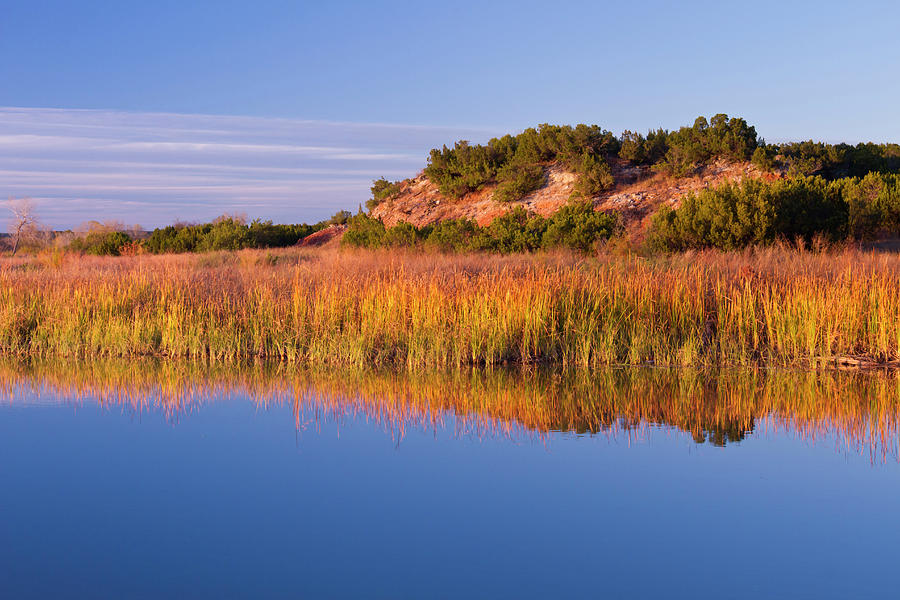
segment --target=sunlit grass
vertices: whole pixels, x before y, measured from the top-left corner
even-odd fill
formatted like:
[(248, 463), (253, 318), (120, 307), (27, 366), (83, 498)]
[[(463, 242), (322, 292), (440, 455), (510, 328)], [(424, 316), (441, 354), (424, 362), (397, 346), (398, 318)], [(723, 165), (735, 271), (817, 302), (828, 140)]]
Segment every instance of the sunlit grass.
[(247, 251), (196, 256), (0, 260), (0, 353), (13, 356), (115, 357), (160, 356), (231, 362), (253, 357), (284, 361), (364, 367), (387, 365), (409, 369), (471, 365), (551, 363), (569, 366), (644, 364), (683, 366), (742, 365), (816, 366), (858, 360), (885, 364), (900, 359), (900, 257), (849, 250), (831, 254), (774, 249), (743, 253), (702, 253), (652, 259), (606, 256), (584, 259), (569, 255), (502, 257), (429, 254)]

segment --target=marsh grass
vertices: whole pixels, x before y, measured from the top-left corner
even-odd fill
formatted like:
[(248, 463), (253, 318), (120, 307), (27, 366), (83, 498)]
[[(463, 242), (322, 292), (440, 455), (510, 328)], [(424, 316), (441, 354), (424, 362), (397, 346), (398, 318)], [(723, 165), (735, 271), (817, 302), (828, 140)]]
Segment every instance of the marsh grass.
[(598, 256), (587, 259), (568, 254), (505, 256), (282, 250), (189, 255), (115, 257), (44, 257), (0, 260), (0, 353), (10, 356), (116, 357), (163, 356), (227, 363), (253, 357), (292, 363), (328, 364), (358, 367), (389, 366), (410, 370), (447, 366), (551, 363), (567, 366), (642, 364), (677, 366), (765, 365), (816, 367), (853, 359), (868, 364), (889, 364), (900, 359), (900, 256), (848, 249), (827, 254), (779, 247), (735, 253), (702, 252), (654, 258)]

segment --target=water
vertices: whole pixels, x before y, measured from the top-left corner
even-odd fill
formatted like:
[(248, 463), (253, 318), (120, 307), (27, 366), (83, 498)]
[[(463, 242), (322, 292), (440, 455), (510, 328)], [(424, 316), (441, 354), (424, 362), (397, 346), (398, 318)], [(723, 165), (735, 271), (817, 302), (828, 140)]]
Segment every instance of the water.
[(900, 532), (898, 438), (900, 379), (892, 375), (767, 372), (702, 373), (640, 370), (568, 375), (551, 372), (435, 373), (408, 378), (393, 374), (286, 372), (267, 366), (215, 370), (187, 365), (94, 363), (75, 365), (0, 365), (0, 597), (55, 597), (378, 597), (728, 597), (842, 598), (892, 597), (895, 592), (896, 540)]

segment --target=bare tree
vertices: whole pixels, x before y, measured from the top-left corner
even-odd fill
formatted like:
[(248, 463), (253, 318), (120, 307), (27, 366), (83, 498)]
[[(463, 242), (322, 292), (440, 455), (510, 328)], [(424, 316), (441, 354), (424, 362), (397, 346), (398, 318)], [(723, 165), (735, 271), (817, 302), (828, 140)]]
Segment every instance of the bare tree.
[(17, 199), (10, 197), (8, 201), (8, 207), (12, 215), (8, 232), (14, 237), (12, 252), (13, 257), (18, 250), (22, 236), (35, 231), (37, 227), (37, 220), (31, 199), (27, 198)]

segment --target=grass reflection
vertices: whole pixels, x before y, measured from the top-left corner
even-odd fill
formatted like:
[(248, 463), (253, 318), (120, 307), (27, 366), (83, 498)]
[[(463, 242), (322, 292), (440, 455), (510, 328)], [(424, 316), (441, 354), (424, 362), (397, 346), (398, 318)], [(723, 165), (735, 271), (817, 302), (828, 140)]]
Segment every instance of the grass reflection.
[(298, 430), (329, 419), (364, 416), (402, 437), (408, 428), (456, 428), (457, 434), (492, 435), (543, 435), (553, 431), (640, 437), (656, 425), (689, 432), (696, 442), (722, 445), (741, 440), (756, 429), (772, 428), (815, 441), (833, 436), (844, 449), (870, 454), (873, 460), (899, 459), (900, 374), (893, 372), (809, 372), (745, 369), (721, 370), (610, 368), (597, 371), (534, 369), (475, 369), (406, 373), (356, 370), (302, 369), (282, 363), (249, 363), (241, 366), (148, 360), (75, 362), (0, 361), (0, 403), (96, 401), (105, 406), (120, 407), (139, 413), (158, 410), (174, 421), (204, 404), (230, 397), (248, 397), (261, 408), (290, 405)]

